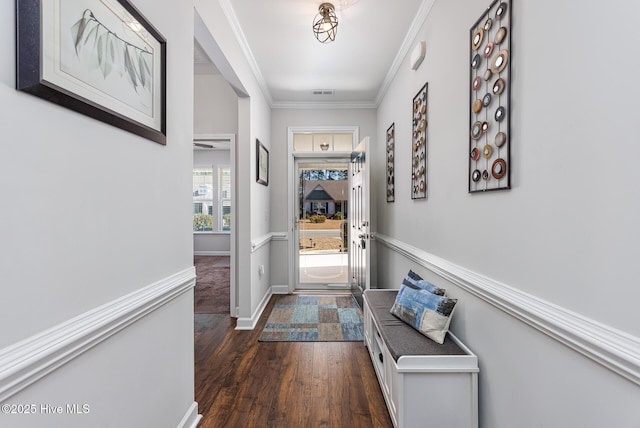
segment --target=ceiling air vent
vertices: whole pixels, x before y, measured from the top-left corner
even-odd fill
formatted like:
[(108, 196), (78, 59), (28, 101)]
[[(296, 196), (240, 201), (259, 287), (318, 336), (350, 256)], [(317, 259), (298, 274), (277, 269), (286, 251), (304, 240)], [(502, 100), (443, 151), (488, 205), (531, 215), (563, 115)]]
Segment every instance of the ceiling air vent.
[(330, 90), (326, 89), (324, 90), (313, 90), (312, 93), (314, 95), (334, 95), (334, 90)]

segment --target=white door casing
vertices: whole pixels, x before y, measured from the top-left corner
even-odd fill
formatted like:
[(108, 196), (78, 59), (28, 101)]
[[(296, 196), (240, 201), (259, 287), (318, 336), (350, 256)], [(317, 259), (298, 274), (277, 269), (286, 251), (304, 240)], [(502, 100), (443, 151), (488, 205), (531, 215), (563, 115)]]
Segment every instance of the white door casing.
[(231, 204), (230, 208), (231, 212), (230, 225), (230, 305), (230, 317), (238, 317), (238, 291), (236, 267), (237, 265), (237, 232), (236, 191), (236, 134), (194, 134), (193, 142), (228, 142), (230, 153), (230, 159), (229, 163), (231, 172)]
[(288, 159), (287, 163), (288, 177), (287, 183), (288, 209), (289, 216), (288, 221), (287, 239), (288, 243), (288, 288), (289, 292), (294, 292), (296, 285), (296, 278), (298, 272), (296, 259), (298, 255), (299, 242), (296, 242), (296, 193), (295, 189), (296, 177), (296, 167), (295, 163), (296, 159), (306, 158), (349, 157), (349, 152), (298, 152), (294, 150), (293, 143), (294, 134), (299, 133), (351, 133), (353, 136), (353, 145), (356, 146), (356, 142), (359, 141), (359, 126), (292, 126), (287, 128), (287, 133), (288, 147), (287, 154)]

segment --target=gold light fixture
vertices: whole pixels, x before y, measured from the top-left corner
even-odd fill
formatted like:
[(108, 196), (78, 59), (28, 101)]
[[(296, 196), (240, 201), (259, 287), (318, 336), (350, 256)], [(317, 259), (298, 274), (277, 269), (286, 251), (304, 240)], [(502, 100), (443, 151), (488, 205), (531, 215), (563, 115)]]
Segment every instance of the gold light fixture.
[(319, 12), (314, 19), (313, 30), (315, 37), (322, 43), (329, 43), (335, 40), (335, 37), (337, 32), (338, 20), (335, 11), (334, 5), (330, 3), (322, 3), (319, 7)]

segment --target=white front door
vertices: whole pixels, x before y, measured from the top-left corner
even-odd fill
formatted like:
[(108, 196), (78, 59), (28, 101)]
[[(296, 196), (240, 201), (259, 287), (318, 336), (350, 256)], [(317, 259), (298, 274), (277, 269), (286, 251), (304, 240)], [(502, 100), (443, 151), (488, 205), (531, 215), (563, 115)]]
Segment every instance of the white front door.
[(371, 237), (370, 222), (370, 207), (369, 190), (370, 176), (367, 164), (369, 137), (365, 137), (359, 144), (352, 153), (349, 168), (349, 184), (351, 195), (349, 207), (350, 239), (350, 276), (351, 290), (362, 307), (362, 294), (365, 290), (370, 288), (370, 255), (369, 246)]

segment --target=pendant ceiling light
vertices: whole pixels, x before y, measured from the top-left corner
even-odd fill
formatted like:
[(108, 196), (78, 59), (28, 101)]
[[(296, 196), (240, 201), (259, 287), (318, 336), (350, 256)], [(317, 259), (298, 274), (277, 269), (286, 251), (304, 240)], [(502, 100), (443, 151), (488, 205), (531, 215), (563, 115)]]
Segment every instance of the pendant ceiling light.
[(322, 43), (329, 43), (335, 40), (335, 37), (337, 32), (338, 20), (335, 11), (334, 5), (330, 3), (322, 3), (319, 7), (319, 14), (315, 17), (313, 25), (313, 31), (316, 38)]

